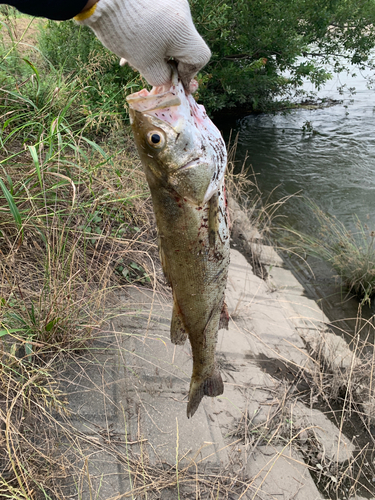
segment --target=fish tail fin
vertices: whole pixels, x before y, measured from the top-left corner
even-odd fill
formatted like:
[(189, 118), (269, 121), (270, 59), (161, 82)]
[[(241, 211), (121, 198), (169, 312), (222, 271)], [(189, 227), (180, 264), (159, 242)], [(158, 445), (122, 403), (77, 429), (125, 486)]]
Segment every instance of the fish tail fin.
[(224, 392), (224, 387), (220, 372), (216, 367), (212, 374), (205, 378), (199, 377), (192, 377), (190, 385), (189, 398), (187, 409), (187, 417), (189, 418), (193, 416), (197, 409), (204, 395), (208, 396), (213, 397), (220, 395)]

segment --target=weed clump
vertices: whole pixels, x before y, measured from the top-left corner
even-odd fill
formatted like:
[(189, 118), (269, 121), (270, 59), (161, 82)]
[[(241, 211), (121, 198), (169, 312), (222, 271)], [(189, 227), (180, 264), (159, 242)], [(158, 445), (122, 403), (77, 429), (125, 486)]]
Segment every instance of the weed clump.
[(341, 280), (350, 292), (354, 293), (361, 299), (362, 303), (370, 302), (375, 293), (375, 232), (355, 218), (356, 231), (349, 231), (344, 224), (326, 213), (314, 203), (310, 201), (308, 203), (316, 219), (318, 229), (316, 235), (307, 234), (288, 227), (284, 227), (280, 238), (285, 248), (301, 255), (314, 257), (327, 262), (334, 268)]
[(120, 67), (117, 57), (104, 48), (89, 29), (77, 26), (72, 20), (62, 23), (50, 21), (43, 27), (40, 20), (10, 14), (0, 17), (0, 113), (1, 120), (0, 135), (0, 143), (3, 147), (16, 137), (29, 143), (34, 143), (56, 131), (63, 137), (79, 132), (88, 134), (92, 137), (106, 135), (115, 129), (121, 129), (128, 120), (128, 109), (124, 105), (126, 96), (143, 84), (141, 77), (137, 76), (130, 67)]

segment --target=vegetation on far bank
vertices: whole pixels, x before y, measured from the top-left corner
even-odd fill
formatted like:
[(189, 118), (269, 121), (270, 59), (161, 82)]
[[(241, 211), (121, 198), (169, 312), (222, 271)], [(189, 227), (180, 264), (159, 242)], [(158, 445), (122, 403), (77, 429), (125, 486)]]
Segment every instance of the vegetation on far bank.
[[(200, 86), (199, 95), (207, 110), (213, 113), (221, 110), (238, 107), (247, 110), (265, 111), (283, 108), (292, 100), (301, 100), (305, 94), (302, 89), (303, 81), (310, 81), (317, 89), (332, 77), (332, 73), (342, 71), (351, 65), (360, 69), (375, 69), (372, 53), (375, 46), (375, 1), (357, 2), (353, 0), (328, 2), (321, 0), (270, 0), (266, 4), (261, 0), (239, 0), (233, 3), (221, 0), (191, 0), (192, 14), (198, 30), (206, 40), (212, 51), (212, 59), (198, 76)], [(37, 44), (45, 63), (36, 66), (36, 53), (30, 60), (41, 76), (40, 99), (47, 95), (46, 89), (48, 85), (46, 75), (53, 71), (80, 92), (77, 109), (89, 117), (95, 106), (102, 106), (101, 118), (111, 113), (122, 119), (127, 116), (123, 106), (124, 94), (140, 83), (139, 75), (128, 67), (120, 68), (117, 57), (103, 47), (88, 28), (78, 26), (72, 21), (58, 22), (39, 20), (44, 25)], [(33, 67), (21, 61), (15, 62), (16, 50), (2, 61), (2, 77), (0, 74), (0, 87), (15, 84), (24, 86), (24, 75), (32, 76)], [(9, 20), (17, 12), (4, 4), (0, 12)], [(18, 40), (18, 48), (24, 49), (23, 40)], [(2, 22), (0, 33), (7, 29)], [(23, 15), (28, 20), (33, 19)]]
[(265, 111), (277, 108), (280, 102), (296, 98), (300, 100), (303, 93), (301, 89), (304, 80), (310, 81), (317, 89), (329, 79), (333, 72), (344, 70), (351, 64), (359, 68), (375, 68), (371, 53), (375, 45), (375, 0), (360, 2), (353, 0), (342, 1), (310, 0), (251, 0), (238, 0), (234, 2), (219, 0), (191, 0), (192, 12), (198, 28), (212, 50), (212, 59), (202, 72), (200, 93), (205, 104), (212, 111), (233, 107)]

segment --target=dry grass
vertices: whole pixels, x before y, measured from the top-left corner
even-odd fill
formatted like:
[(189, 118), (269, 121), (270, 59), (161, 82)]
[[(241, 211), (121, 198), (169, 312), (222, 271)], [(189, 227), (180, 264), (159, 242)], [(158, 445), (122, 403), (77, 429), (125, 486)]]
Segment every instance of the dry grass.
[[(0, 493), (6, 498), (23, 499), (68, 498), (97, 498), (168, 499), (185, 498), (208, 499), (220, 498), (227, 499), (238, 498), (247, 487), (248, 481), (242, 471), (234, 472), (231, 464), (221, 468), (213, 467), (207, 458), (201, 457), (201, 448), (190, 454), (179, 452), (178, 439), (179, 431), (177, 426), (176, 451), (176, 462), (169, 462), (153, 447), (152, 440), (148, 439), (148, 428), (142, 420), (139, 407), (128, 392), (124, 403), (113, 398), (111, 369), (122, 371), (111, 358), (114, 337), (105, 332), (78, 356), (66, 351), (64, 358), (57, 354), (46, 364), (35, 354), (32, 362), (10, 355), (3, 357), (2, 384), (0, 396), (1, 446), (0, 464), (1, 468)], [(102, 402), (105, 409), (105, 421), (102, 414), (93, 416), (85, 414), (91, 398)], [(124, 348), (122, 354), (128, 357), (128, 370), (133, 366), (132, 357), (137, 354)], [(113, 496), (117, 488), (112, 485), (114, 473), (122, 485), (122, 492)], [(103, 406), (95, 404), (95, 412)], [(67, 394), (59, 392), (65, 387)]]
[(371, 300), (375, 292), (375, 231), (364, 223), (354, 216), (354, 230), (350, 230), (342, 223), (322, 210), (318, 205), (310, 200), (306, 200), (306, 204), (316, 222), (316, 231), (313, 235), (304, 233), (289, 227), (283, 227), (279, 234), (280, 241), (285, 245), (287, 251), (292, 251), (304, 257), (311, 256), (326, 262), (337, 272), (337, 276), (341, 282), (348, 290), (358, 296), (363, 304), (367, 303), (371, 306)]
[[(123, 151), (109, 160), (99, 151), (85, 152), (89, 159), (60, 155), (55, 159), (46, 162), (41, 148), (39, 159), (42, 186), (30, 152), (17, 152), (16, 161), (2, 163), (12, 183), (12, 198), (23, 223), (19, 226), (3, 191), (0, 217), (2, 268), (0, 321), (2, 325), (0, 409), (1, 431), (1, 471), (0, 494), (9, 498), (39, 499), (66, 498), (71, 494), (83, 498), (105, 498), (105, 486), (111, 477), (111, 472), (95, 470), (96, 456), (105, 456), (127, 486), (118, 498), (174, 500), (178, 498), (223, 499), (242, 498), (246, 491), (256, 491), (254, 478), (246, 477), (245, 469), (232, 462), (222, 469), (213, 469), (205, 459), (188, 459), (180, 453), (176, 442), (176, 462), (167, 462), (157, 455), (141, 426), (136, 433), (127, 433), (128, 417), (125, 409), (117, 406), (116, 410), (124, 414), (124, 431), (120, 433), (109, 425), (97, 429), (89, 436), (71, 423), (76, 411), (67, 404), (67, 395), (62, 393), (62, 374), (68, 364), (81, 363), (87, 380), (95, 380), (90, 374), (91, 355), (103, 350), (99, 334), (104, 325), (117, 312), (107, 308), (111, 299), (128, 280), (138, 285), (162, 288), (156, 256), (156, 245), (149, 200), (142, 175), (134, 157), (131, 145), (126, 145)], [(358, 335), (353, 338), (353, 350), (360, 361), (341, 370), (327, 356), (323, 343), (310, 344), (311, 366), (296, 373), (293, 384), (282, 382), (274, 396), (273, 409), (266, 423), (259, 424), (245, 412), (229, 434), (231, 450), (240, 442), (244, 444), (247, 459), (260, 446), (271, 445), (286, 448), (292, 446), (301, 453), (318, 484), (332, 498), (339, 498), (342, 493), (370, 490), (362, 478), (371, 473), (372, 444), (358, 448), (350, 461), (341, 464), (327, 456), (313, 429), (297, 425), (291, 416), (299, 380), (308, 382), (310, 406), (323, 401), (336, 417), (339, 430), (355, 413), (368, 432), (372, 423), (371, 411), (365, 414), (365, 402), (372, 406), (374, 353), (368, 351), (373, 335), (373, 323), (366, 323), (364, 341)], [(112, 404), (107, 388), (95, 387), (92, 393)], [(50, 172), (56, 173), (57, 185)], [(133, 262), (141, 271), (131, 266)], [(335, 409), (340, 404), (340, 413)]]
[(0, 157), (2, 185), (0, 195), (0, 422), (1, 429), (0, 488), (1, 498), (58, 498), (57, 485), (70, 468), (69, 457), (56, 452), (61, 441), (60, 424), (53, 415), (68, 411), (57, 381), (59, 363), (74, 352), (79, 355), (92, 344), (103, 323), (114, 312), (108, 307), (119, 288), (130, 284), (155, 288), (161, 275), (155, 263), (157, 252), (150, 200), (145, 181), (131, 144), (126, 144), (113, 156), (98, 146), (92, 147), (78, 138), (68, 143), (75, 148), (75, 154), (70, 147), (57, 148), (56, 153), (50, 156), (41, 141), (37, 148), (23, 150), (18, 143), (13, 143)]
[[(55, 159), (45, 161), (39, 156), (40, 166), (38, 172), (29, 153), (17, 153), (16, 161), (2, 162), (6, 178), (0, 202), (0, 230), (1, 276), (0, 289), (2, 300), (2, 328), (19, 329), (36, 340), (51, 343), (54, 338), (59, 345), (63, 339), (58, 334), (63, 328), (65, 338), (70, 328), (68, 323), (95, 325), (95, 314), (91, 318), (90, 309), (100, 315), (103, 290), (109, 290), (118, 283), (137, 282), (153, 284), (155, 275), (153, 260), (156, 254), (155, 232), (151, 224), (152, 212), (143, 177), (134, 157), (129, 151), (121, 153), (114, 159), (108, 160), (103, 150), (104, 158), (94, 155), (81, 163), (82, 158), (59, 155)], [(79, 317), (78, 310), (84, 314), (86, 321)], [(100, 295), (94, 292), (100, 288)]]
[[(0, 415), (2, 423), (0, 464), (1, 468), (0, 491), (2, 498), (26, 499), (53, 498), (65, 498), (76, 495), (80, 498), (106, 498), (106, 484), (111, 482), (112, 469), (124, 484), (124, 492), (114, 498), (151, 499), (175, 499), (178, 491), (182, 498), (197, 498), (202, 499), (221, 498), (225, 499), (238, 498), (247, 486), (246, 478), (234, 473), (231, 467), (215, 469), (199, 457), (200, 450), (189, 460), (177, 454), (176, 463), (168, 463), (161, 458), (155, 460), (155, 451), (149, 441), (139, 432), (135, 439), (130, 440), (126, 432), (126, 414), (124, 410), (124, 432), (116, 433), (111, 427), (101, 428), (90, 434), (83, 433), (72, 424), (72, 416), (66, 403), (66, 398), (53, 384), (52, 366), (63, 368), (56, 358), (42, 368), (35, 368), (34, 372), (24, 367), (25, 361), (13, 358), (9, 369), (14, 372), (3, 382), (7, 385), (6, 392), (8, 397), (4, 400), (5, 387), (1, 393)], [(26, 377), (16, 382), (14, 370), (22, 370)], [(95, 465), (98, 456), (102, 457), (98, 462), (103, 466), (98, 469)], [(111, 404), (110, 397), (107, 393), (107, 404)], [(98, 389), (97, 398), (103, 396)], [(47, 372), (51, 382), (47, 383)]]
[(226, 187), (228, 195), (228, 205), (230, 217), (231, 233), (231, 238), (234, 245), (246, 258), (251, 265), (255, 274), (263, 279), (267, 278), (268, 274), (261, 257), (263, 245), (273, 245), (272, 238), (272, 231), (277, 220), (281, 217), (278, 213), (279, 208), (289, 200), (290, 196), (283, 197), (277, 202), (269, 202), (272, 192), (266, 201), (257, 183), (257, 176), (248, 162), (247, 156), (239, 168), (236, 159), (237, 137), (233, 144), (229, 146), (228, 163), (226, 178)]

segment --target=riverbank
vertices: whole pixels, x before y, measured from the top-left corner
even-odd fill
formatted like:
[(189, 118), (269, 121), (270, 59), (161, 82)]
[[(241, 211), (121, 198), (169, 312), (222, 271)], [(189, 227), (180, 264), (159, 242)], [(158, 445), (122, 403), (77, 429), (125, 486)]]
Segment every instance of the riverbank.
[[(168, 340), (172, 298), (161, 274), (149, 194), (133, 146), (115, 113), (103, 113), (101, 104), (92, 112), (83, 90), (104, 65), (103, 58), (84, 68), (79, 78), (54, 73), (55, 79), (42, 79), (36, 66), (22, 62), (28, 72), (17, 91), (2, 96), (2, 106), (12, 106), (2, 137), (0, 203), (0, 353), (1, 357), (0, 396), (0, 496), (26, 499), (78, 497), (82, 499), (137, 498), (270, 498), (281, 493), (287, 498), (321, 498), (316, 486), (327, 495), (346, 498), (372, 488), (372, 444), (360, 441), (356, 432), (346, 433), (347, 422), (372, 429), (372, 360), (363, 368), (355, 355), (362, 347), (354, 343), (353, 351), (325, 329), (326, 319), (314, 302), (306, 300), (303, 289), (287, 270), (273, 249), (263, 244), (260, 234), (244, 235), (245, 220), (241, 215), (233, 245), (245, 245), (250, 264), (233, 248), (227, 296), (232, 320), (229, 332), (219, 332), (218, 353), (226, 388), (222, 398), (206, 399), (192, 420), (185, 419), (186, 401), (191, 369), (189, 345), (176, 349)], [(100, 95), (104, 103), (113, 101), (114, 94), (109, 85)]]
[[(65, 355), (52, 359), (43, 370), (47, 373), (53, 363), (53, 385), (44, 383), (37, 368), (42, 356), (37, 357), (34, 372), (10, 401), (1, 407), (4, 426), (3, 445), (13, 458), (9, 468), (2, 454), (2, 492), (7, 484), (17, 492), (27, 488), (17, 464), (25, 463), (25, 442), (29, 439), (34, 462), (39, 464), (34, 480), (43, 497), (117, 499), (235, 498), (268, 499), (281, 495), (286, 499), (355, 498), (372, 496), (371, 481), (361, 485), (362, 476), (371, 477), (373, 464), (369, 459), (370, 445), (360, 447), (356, 435), (347, 435), (348, 421), (355, 416), (353, 395), (366, 390), (366, 379), (359, 380), (360, 364), (356, 349), (350, 350), (344, 341), (326, 330), (327, 319), (314, 301), (307, 298), (304, 290), (271, 246), (266, 246), (232, 198), (230, 207), (233, 230), (232, 245), (243, 245), (266, 273), (263, 278), (236, 248), (232, 248), (226, 299), (231, 320), (228, 331), (219, 331), (217, 353), (226, 389), (222, 397), (205, 398), (192, 419), (186, 419), (186, 404), (192, 365), (190, 347), (170, 344), (169, 333), (172, 299), (168, 289), (159, 287), (152, 289), (135, 284), (118, 288), (106, 298), (106, 315), (93, 333), (92, 340), (77, 351), (66, 350)], [(26, 410), (24, 423), (15, 418), (24, 400), (33, 403), (38, 388), (44, 388), (46, 404), (42, 412), (37, 410), (32, 442), (22, 428), (30, 432), (30, 416)], [(367, 425), (372, 426), (372, 405), (369, 399)], [(347, 401), (341, 409), (333, 405), (334, 399)], [(32, 392), (27, 395), (27, 385), (32, 385)], [(356, 419), (353, 426), (365, 425)]]
[[(51, 156), (47, 147), (24, 149), (17, 143), (2, 152), (1, 160), (7, 175), (0, 200), (1, 301), (0, 316), (1, 364), (0, 415), (1, 420), (0, 493), (22, 498), (65, 498), (76, 495), (83, 499), (146, 498), (175, 499), (184, 495), (205, 498), (271, 498), (276, 492), (300, 500), (320, 498), (321, 492), (341, 498), (354, 497), (356, 492), (372, 494), (373, 467), (371, 437), (373, 415), (372, 356), (361, 364), (359, 360), (363, 345), (354, 339), (350, 350), (345, 342), (325, 329), (328, 320), (271, 247), (266, 245), (243, 211), (231, 198), (232, 246), (227, 295), (231, 323), (229, 331), (219, 331), (218, 357), (226, 386), (222, 398), (206, 399), (192, 420), (186, 418), (186, 402), (191, 372), (190, 346), (173, 347), (168, 336), (173, 299), (161, 273), (149, 193), (131, 140), (122, 138), (122, 148), (113, 156), (110, 144), (84, 146), (81, 138), (70, 137), (65, 146)], [(240, 183), (233, 175), (227, 180), (232, 194)]]
[[(217, 351), (225, 386), (223, 397), (204, 399), (195, 416), (189, 421), (186, 417), (186, 402), (192, 365), (189, 345), (173, 346), (169, 339), (169, 325), (172, 308), (171, 297), (134, 287), (119, 299), (121, 312), (107, 324), (85, 360), (69, 361), (62, 372), (62, 388), (67, 392), (71, 416), (60, 421), (80, 451), (76, 456), (75, 469), (81, 477), (65, 478), (65, 495), (74, 494), (79, 483), (81, 498), (125, 498), (235, 498), (270, 499), (282, 494), (285, 499), (323, 499), (322, 492), (336, 498), (357, 498), (358, 467), (364, 467), (355, 445), (345, 433), (338, 417), (336, 424), (323, 412), (314, 408), (319, 391), (324, 389), (321, 364), (330, 362), (332, 370), (343, 377), (358, 362), (346, 343), (325, 328), (327, 320), (314, 301), (307, 299), (303, 289), (271, 247), (265, 246), (258, 239), (256, 245), (260, 260), (270, 273), (266, 281), (255, 275), (251, 266), (237, 250), (232, 249), (226, 300), (231, 319), (228, 331), (219, 331)], [(240, 212), (235, 208), (231, 215), (234, 225)]]

